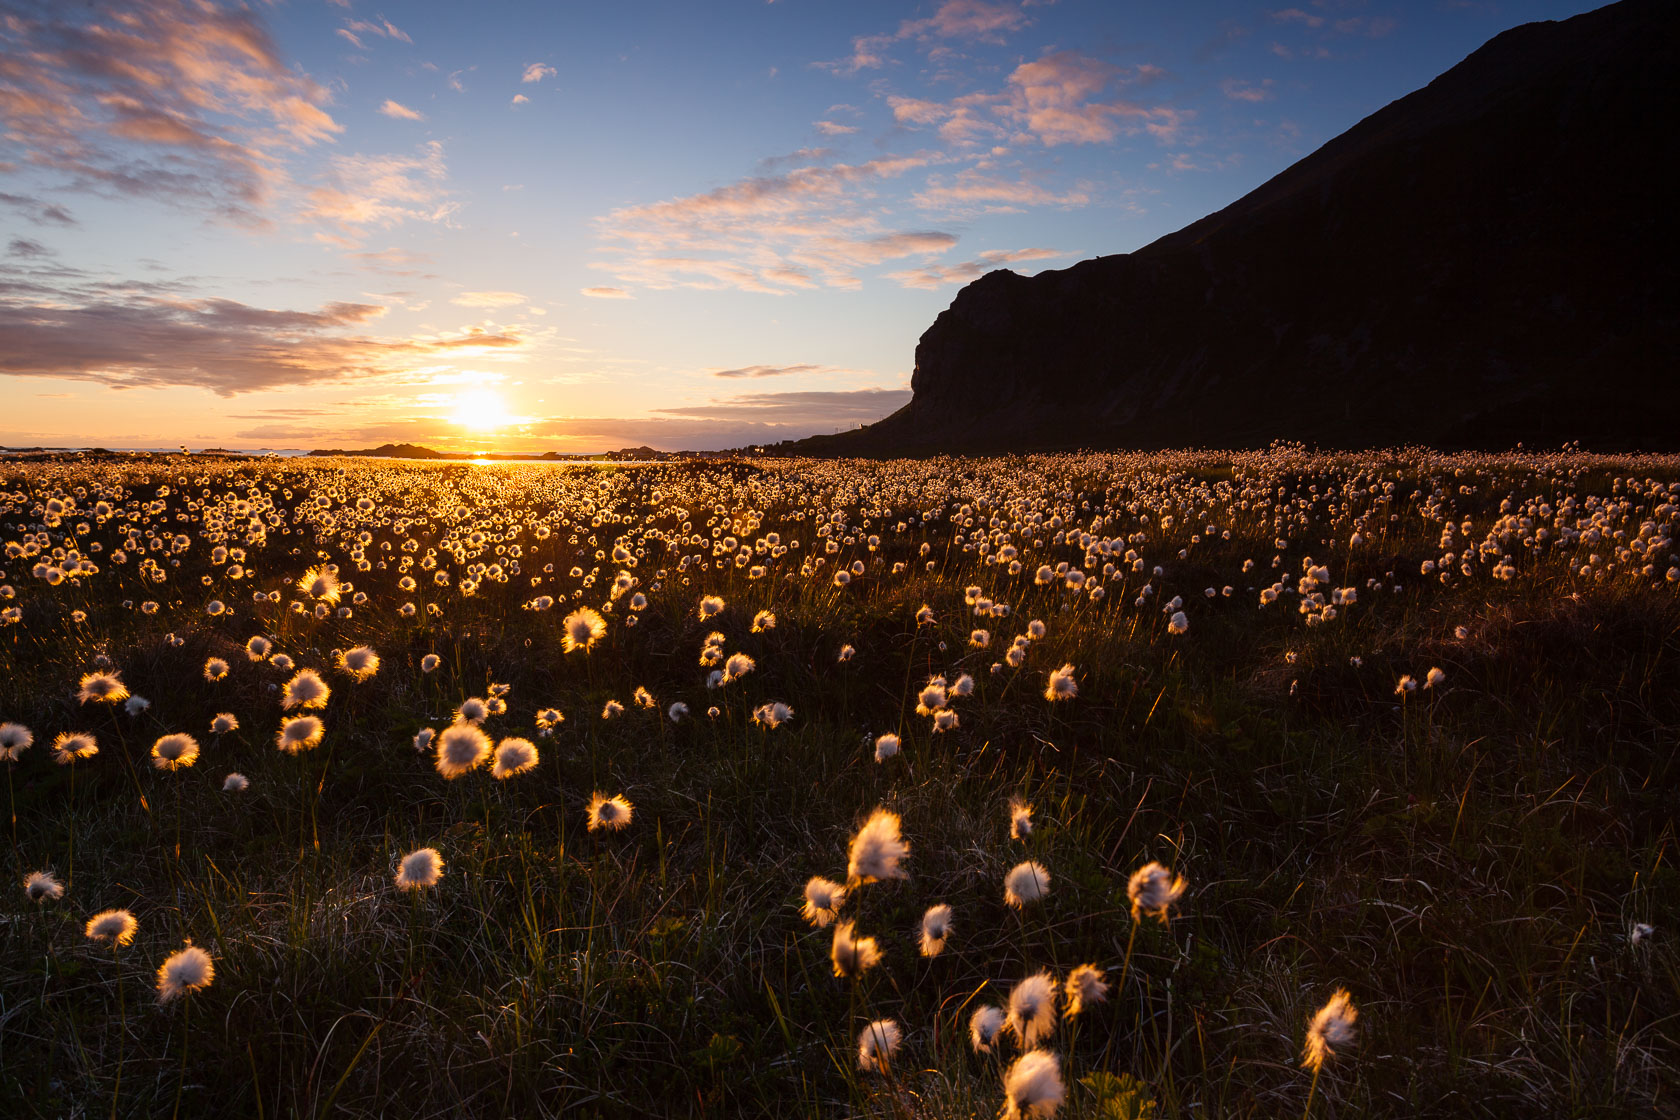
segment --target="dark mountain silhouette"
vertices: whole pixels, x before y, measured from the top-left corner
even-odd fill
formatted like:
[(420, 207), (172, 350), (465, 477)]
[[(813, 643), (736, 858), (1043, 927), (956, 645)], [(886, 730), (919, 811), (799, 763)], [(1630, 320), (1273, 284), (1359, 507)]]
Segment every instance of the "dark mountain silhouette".
[(919, 340), (911, 404), (872, 426), (795, 445), (813, 454), (889, 454), (1107, 446), (1257, 446), (1281, 437), (1334, 447), (1411, 443), (1475, 447), (1581, 441), (1604, 448), (1680, 448), (1680, 370), (1676, 369), (1677, 278), (1671, 129), (1676, 122), (1680, 2), (1625, 0), (1564, 21), (1526, 24), (1499, 35), (1432, 83), (1382, 109), (1230, 206), (1130, 254), (1101, 257), (1027, 279), (1004, 269), (968, 284)]

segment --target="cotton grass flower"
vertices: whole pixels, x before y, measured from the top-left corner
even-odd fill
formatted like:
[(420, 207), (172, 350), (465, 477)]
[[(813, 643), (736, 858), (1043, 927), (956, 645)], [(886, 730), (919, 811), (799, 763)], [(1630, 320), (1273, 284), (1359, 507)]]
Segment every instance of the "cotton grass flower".
[(22, 755), (33, 743), (33, 733), (27, 726), (13, 722), (0, 723), (0, 761), (13, 762), (19, 761)]
[(489, 717), (489, 708), (488, 701), (482, 698), (469, 697), (457, 708), (456, 717), (457, 722), (477, 724)]
[(206, 988), (214, 981), (214, 967), (211, 957), (203, 949), (190, 945), (169, 956), (158, 970), (157, 983), (159, 1002), (166, 1003), (183, 995)]
[(269, 663), (277, 670), (282, 673), (290, 672), (294, 667), (294, 661), (288, 654), (282, 653), (276, 653), (269, 658)]
[(1314, 1071), (1315, 1077), (1327, 1059), (1352, 1042), (1355, 1034), (1354, 1025), (1358, 1017), (1357, 1009), (1352, 1005), (1350, 993), (1344, 989), (1338, 989), (1324, 1006), (1315, 1013), (1309, 1024), (1303, 1050), (1303, 1067)]
[(1110, 989), (1102, 970), (1093, 964), (1082, 964), (1072, 970), (1064, 984), (1064, 1017), (1071, 1019), (1087, 1008), (1106, 1001)]
[(899, 815), (884, 808), (876, 808), (850, 842), (848, 861), (848, 887), (890, 879), (908, 879), (908, 873), (899, 864), (910, 855), (910, 847), (900, 834), (901, 821)]
[(1048, 892), (1051, 880), (1049, 872), (1036, 861), (1028, 860), (1018, 864), (1004, 876), (1004, 895), (1006, 904), (1018, 910), (1043, 899)]
[(939, 955), (943, 950), (951, 931), (952, 909), (950, 905), (941, 903), (930, 907), (925, 912), (920, 925), (919, 945), (922, 956), (931, 958)]
[(1426, 675), (1426, 681), (1423, 687), (1427, 690), (1435, 688), (1445, 683), (1446, 678), (1445, 672), (1438, 667), (1432, 667)]
[(412, 742), (414, 750), (418, 753), (423, 753), (430, 749), (436, 732), (431, 728), (421, 728), (414, 736)]
[(803, 917), (816, 928), (824, 928), (835, 920), (846, 899), (846, 890), (842, 885), (817, 875), (809, 879), (804, 890)]
[(859, 1069), (865, 1072), (885, 1073), (889, 1071), (891, 1060), (902, 1042), (902, 1031), (896, 1020), (882, 1019), (871, 1022), (865, 1026), (859, 1036)]
[(320, 718), (313, 716), (299, 716), (284, 720), (276, 738), (276, 744), (278, 749), (291, 754), (298, 754), (318, 747), (324, 738), (324, 724)]
[(588, 653), (595, 643), (605, 636), (607, 629), (606, 623), (600, 614), (591, 608), (583, 607), (568, 614), (562, 621), (562, 641), (564, 652), (569, 653), (581, 649)]
[(587, 810), (587, 831), (596, 831), (600, 830), (619, 831), (627, 827), (632, 821), (634, 806), (622, 795), (609, 796), (597, 791), (592, 797)]
[(369, 646), (356, 646), (339, 654), (337, 660), (338, 668), (357, 682), (365, 681), (377, 674), (381, 663), (378, 654)]
[(875, 740), (874, 747), (874, 759), (879, 763), (898, 754), (901, 748), (901, 743), (898, 736), (890, 733), (882, 735)]
[(882, 954), (875, 937), (857, 937), (853, 921), (846, 921), (836, 924), (831, 947), (831, 961), (835, 976), (841, 978), (857, 978), (880, 962)]
[(932, 733), (946, 733), (960, 725), (960, 719), (958, 713), (950, 709), (944, 709), (933, 713)]
[(62, 765), (69, 765), (96, 755), (99, 749), (95, 738), (92, 734), (66, 732), (58, 734), (51, 747), (55, 763)]
[(1078, 696), (1078, 686), (1074, 677), (1075, 667), (1072, 663), (1067, 663), (1049, 674), (1044, 698), (1053, 702), (1072, 699)]
[(781, 701), (767, 703), (755, 709), (753, 713), (753, 722), (767, 727), (772, 730), (791, 719), (794, 714), (794, 708)]
[(1034, 1050), (1020, 1056), (1009, 1068), (1004, 1077), (1005, 1105), (1003, 1120), (1021, 1120), (1027, 1118), (1046, 1120), (1053, 1117), (1065, 1099), (1066, 1092), (1057, 1056), (1050, 1051)]
[(395, 885), (402, 889), (414, 891), (433, 887), (438, 883), (445, 865), (437, 850), (429, 846), (409, 853), (401, 858), (395, 877)]
[(131, 717), (139, 715), (150, 708), (150, 702), (147, 698), (137, 695), (132, 695), (124, 702), (124, 709)]
[(249, 781), (244, 774), (236, 772), (230, 772), (225, 779), (222, 787), (223, 793), (237, 793), (244, 792), (249, 786)]
[(58, 900), (63, 896), (65, 888), (59, 880), (49, 872), (37, 871), (29, 874), (25, 879), (24, 888), (26, 895), (31, 902), (39, 903)]
[(1018, 800), (1012, 800), (1009, 807), (1010, 817), (1010, 830), (1011, 838), (1017, 840), (1024, 840), (1031, 835), (1033, 830), (1033, 822), (1032, 818), (1033, 806), (1029, 803)]
[(232, 713), (218, 713), (212, 720), (210, 726), (211, 733), (217, 735), (231, 733), (239, 728), (238, 718)]
[(719, 596), (703, 596), (699, 602), (697, 610), (697, 617), (702, 620), (708, 620), (723, 612), (725, 608), (725, 601)]
[(421, 658), (420, 667), (423, 673), (430, 673), (436, 670), (441, 664), (441, 659), (436, 653), (428, 653)]
[(196, 761), (200, 752), (199, 744), (193, 736), (183, 733), (176, 733), (163, 736), (156, 740), (151, 752), (154, 767), (159, 770), (174, 771), (192, 766)]
[(258, 635), (249, 639), (245, 646), (248, 658), (254, 662), (259, 662), (265, 659), (272, 649), (272, 643), (265, 637)]
[(1189, 621), (1184, 611), (1176, 611), (1169, 620), (1168, 627), (1169, 634), (1178, 635), (1186, 633), (1189, 628)]
[(754, 615), (750, 632), (759, 633), (776, 628), (777, 623), (776, 615), (769, 610), (761, 610)]
[(689, 715), (689, 708), (687, 704), (680, 701), (671, 703), (667, 711), (667, 716), (672, 723), (678, 723)]
[(127, 909), (113, 909), (97, 913), (88, 919), (84, 928), (85, 936), (91, 940), (111, 943), (117, 946), (126, 946), (132, 943), (138, 931), (138, 922)]
[(304, 711), (325, 708), (330, 697), (330, 688), (315, 670), (305, 668), (298, 671), (285, 685), (282, 694), (282, 707), (287, 710), (299, 709)]
[(501, 780), (532, 770), (538, 763), (538, 751), (534, 744), (524, 738), (505, 738), (495, 748), (492, 777)]
[(1127, 890), (1132, 906), (1133, 921), (1138, 922), (1143, 915), (1155, 916), (1163, 925), (1167, 924), (1169, 908), (1178, 902), (1187, 889), (1187, 881), (1182, 877), (1175, 877), (1160, 863), (1151, 861), (1133, 873), (1128, 882)]
[(91, 702), (117, 704), (127, 699), (131, 693), (115, 673), (94, 672), (84, 675), (80, 680), (76, 696), (79, 702), (84, 704)]
[(1020, 980), (1011, 991), (1008, 1002), (1006, 1028), (1017, 1040), (1023, 1049), (1030, 1049), (1054, 1029), (1056, 1019), (1055, 1010), (1057, 987), (1049, 971), (1041, 971)]
[(324, 603), (336, 603), (340, 596), (340, 586), (336, 573), (323, 566), (309, 568), (298, 579), (296, 585), (299, 591), (308, 596)]
[(976, 1053), (983, 1054), (991, 1053), (1006, 1022), (1005, 1012), (993, 1005), (982, 1005), (975, 1010), (969, 1021), (970, 1039), (972, 1047)]
[(491, 740), (478, 726), (468, 722), (456, 722), (437, 736), (435, 767), (444, 778), (452, 780), (470, 772), (484, 764), (491, 752)]

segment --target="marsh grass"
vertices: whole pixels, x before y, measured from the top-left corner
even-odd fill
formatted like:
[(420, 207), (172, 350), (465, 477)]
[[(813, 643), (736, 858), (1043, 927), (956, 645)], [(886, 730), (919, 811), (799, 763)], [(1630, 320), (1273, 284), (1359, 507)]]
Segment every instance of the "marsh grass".
[[(808, 491), (845, 485), (837, 467), (725, 468), (738, 495), (761, 494), (764, 530), (803, 542), (756, 581), (732, 564), (682, 572), (651, 543), (636, 570), (651, 602), (630, 628), (621, 602), (592, 653), (561, 653), (557, 625), (571, 603), (601, 603), (604, 585), (542, 613), (521, 609), (533, 572), (616, 568), (592, 555), (639, 526), (676, 524), (647, 488), (693, 489), (694, 522), (727, 486), (703, 467), (584, 472), (320, 464), (215, 468), (308, 491), (374, 494), (382, 507), (557, 510), (579, 488), (613, 521), (527, 545), (525, 573), (466, 599), (421, 577), (415, 594), (395, 590), (396, 571), (344, 572), (372, 601), (324, 621), (249, 599), (330, 553), (349, 569), (341, 541), (311, 525), (248, 547), (251, 581), (231, 583), (193, 546), (161, 586), (103, 558), (101, 575), (48, 590), (9, 560), (26, 622), (0, 631), (0, 717), (31, 725), (38, 743), (15, 767), (16, 881), (75, 839), (75, 884), (54, 912), (9, 889), (0, 904), (0, 1114), (164, 1114), (256, 1116), (995, 1115), (1010, 1052), (973, 1055), (967, 1016), (1032, 972), (1095, 961), (1123, 983), (1052, 1036), (1070, 1092), (1063, 1116), (1106, 1116), (1086, 1074), (1133, 1075), (1160, 1117), (1258, 1117), (1312, 1115), (1663, 1115), (1680, 1089), (1680, 874), (1673, 865), (1680, 804), (1680, 608), (1671, 584), (1571, 574), (1579, 559), (1529, 557), (1518, 580), (1430, 584), (1410, 573), (1437, 551), (1438, 522), (1420, 514), (1451, 469), (1401, 456), (1386, 476), (1419, 486), (1367, 553), (1316, 542), (1348, 535), (1329, 513), (1293, 534), (1346, 585), (1399, 572), (1404, 583), (1311, 630), (1287, 604), (1256, 610), (1275, 526), (1227, 505), (1207, 516), (1234, 532), (1176, 561), (1186, 524), (1144, 550), (1169, 573), (1146, 608), (1131, 605), (1150, 572), (1117, 575), (1100, 606), (953, 550), (947, 520), (884, 537), (878, 554), (850, 544), (805, 579), (813, 526), (770, 483), (821, 475)], [(798, 915), (807, 877), (844, 878), (846, 839), (877, 804), (902, 815), (912, 878), (859, 887), (841, 915), (881, 942), (886, 960), (858, 981), (832, 977), (829, 940)], [(488, 733), (536, 741), (542, 764), (504, 784), (477, 773), (446, 783), (409, 741), (494, 680), (514, 686)], [(333, 678), (325, 746), (291, 758), (271, 746), (281, 673), (242, 654), (252, 633), (325, 674), (333, 647), (371, 644), (385, 663), (366, 683)], [(38, 745), (77, 720), (68, 682), (102, 652), (154, 706), (86, 762), (55, 768)], [(1011, 478), (1037, 480), (1043, 495), (1110, 493), (1113, 467), (1059, 459), (965, 464), (966, 475), (921, 477), (923, 505), (972, 501)], [(186, 936), (213, 951), (217, 981), (192, 1001), (191, 1030), (127, 990)], [(1360, 1003), (1360, 1043), (1313, 1078), (1297, 1064), (1305, 1023), (1337, 985)], [(1480, 522), (1507, 492), (1612, 486), (1510, 460), (1471, 464), (1483, 493), (1448, 503)], [(133, 753), (152, 731), (200, 729), (222, 709), (242, 722), (186, 771), (158, 774)], [(1131, 920), (1126, 876), (1152, 858), (1191, 878), (1170, 923)], [(97, 968), (68, 915), (117, 906), (135, 911), (140, 938)], [(956, 730), (935, 736), (912, 708), (921, 681), (965, 672), (977, 682)], [(709, 693), (694, 656), (712, 628), (758, 663), (741, 681)], [(876, 1018), (896, 1018), (906, 1033), (890, 1077), (857, 1072), (858, 1031)], [(439, 886), (411, 897), (391, 885), (395, 860), (418, 846), (438, 847), (447, 866)], [(1025, 858), (1051, 870), (1050, 895), (1019, 913), (1003, 903), (1003, 873)], [(1012, 606), (986, 651), (968, 649), (967, 583)], [(585, 832), (583, 810), (594, 789), (625, 793), (636, 817), (624, 833)], [(1266, 475), (1292, 492), (1348, 477), (1348, 464), (1305, 456)], [(99, 486), (98, 468), (56, 464), (8, 480), (12, 491)], [(1217, 485), (1223, 465), (1137, 468), (1135, 488)], [(917, 923), (932, 901), (952, 904), (955, 932), (938, 958), (917, 955)], [(1049, 624), (1021, 670), (990, 668), (1030, 617)], [(1395, 679), (1438, 664), (1449, 674), (1442, 691), (1394, 697)], [(1046, 673), (1075, 663), (1080, 696), (1052, 706), (1042, 698)], [(774, 732), (751, 724), (753, 706), (787, 700), (798, 714)], [(179, 858), (150, 811), (170, 783)], [(1182, 593), (1192, 629), (1170, 638), (1159, 607)], [(1035, 804), (1033, 835), (1009, 839), (1010, 799)], [(532, 713), (552, 705), (567, 715), (551, 739), (537, 737)], [(870, 743), (888, 730), (903, 737), (901, 755), (877, 765)], [(829, 573), (855, 558), (875, 566), (842, 590)], [(197, 674), (210, 655), (233, 666), (213, 690)], [(1079, 563), (1082, 552), (1047, 542), (1023, 553)], [(720, 620), (693, 617), (702, 593), (729, 603)], [(122, 482), (148, 500), (157, 482), (133, 471)], [(249, 791), (221, 793), (229, 769), (249, 776)], [(775, 609), (776, 629), (749, 633), (757, 610)], [(628, 702), (638, 684), (660, 701), (650, 713)], [(166, 604), (156, 617), (120, 606), (148, 597)], [(213, 620), (201, 608), (213, 594), (236, 608)], [(1201, 587), (1226, 583), (1234, 597), (1203, 601)], [(692, 714), (672, 724), (663, 708), (680, 698)], [(1633, 920), (1658, 933), (1631, 947)]]

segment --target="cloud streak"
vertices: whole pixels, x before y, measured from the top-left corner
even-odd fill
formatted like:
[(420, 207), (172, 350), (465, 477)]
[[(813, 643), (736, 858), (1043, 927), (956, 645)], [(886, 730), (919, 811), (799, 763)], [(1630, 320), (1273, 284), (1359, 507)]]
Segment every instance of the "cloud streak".
[(285, 178), (278, 159), (286, 152), (333, 139), (343, 129), (326, 110), (326, 89), (287, 65), (257, 14), (248, 9), (226, 9), (184, 0), (113, 0), (97, 5), (63, 5), (11, 11), (0, 39), (0, 120), (24, 165), (60, 176), (63, 187), (108, 195), (148, 197), (168, 202), (207, 203), (223, 218), (258, 225), (265, 203)]
[(774, 294), (823, 286), (853, 288), (860, 285), (857, 269), (904, 257), (939, 255), (956, 243), (957, 236), (941, 231), (881, 230), (878, 217), (865, 209), (877, 184), (928, 164), (927, 157), (886, 156), (855, 165), (805, 166), (781, 174), (754, 176), (706, 192), (614, 210), (596, 222), (607, 258), (597, 264), (623, 281), (647, 288), (728, 288)]
[(518, 351), (529, 341), (519, 329), (492, 326), (467, 327), (450, 332), (410, 337), (381, 337), (360, 332), (385, 313), (382, 305), (335, 301), (313, 311), (274, 310), (218, 298), (183, 298), (143, 291), (113, 292), (72, 301), (70, 292), (53, 293), (56, 298), (27, 298), (16, 283), (13, 294), (0, 296), (0, 375), (66, 378), (94, 381), (117, 388), (182, 386), (207, 389), (224, 397), (266, 389), (367, 378), (400, 373), (419, 365)]

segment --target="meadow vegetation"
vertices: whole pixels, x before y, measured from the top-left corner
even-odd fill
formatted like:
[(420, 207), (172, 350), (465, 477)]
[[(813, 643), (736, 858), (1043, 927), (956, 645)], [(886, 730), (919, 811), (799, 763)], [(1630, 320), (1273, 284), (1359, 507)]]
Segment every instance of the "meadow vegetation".
[(1312, 453), (1284, 444), (1265, 450), (876, 462), (740, 461), (604, 467), (257, 460), (0, 463), (0, 733), (10, 882), (0, 899), (0, 1116), (651, 1116), (1140, 1117), (1680, 1115), (1680, 874), (1674, 866), (1680, 783), (1680, 457), (1548, 454)]

